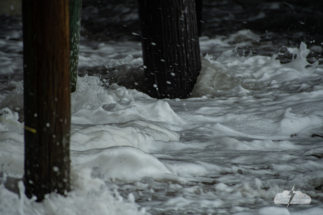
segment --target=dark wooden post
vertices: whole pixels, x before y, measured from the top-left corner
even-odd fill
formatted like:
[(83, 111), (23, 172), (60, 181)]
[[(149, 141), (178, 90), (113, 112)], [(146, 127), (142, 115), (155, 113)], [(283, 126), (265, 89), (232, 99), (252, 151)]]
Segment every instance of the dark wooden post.
[(82, 0), (69, 0), (69, 4), (70, 24), (70, 51), (71, 49), (70, 56), (70, 64), (71, 84), (71, 92), (73, 92), (76, 90), (77, 76), (78, 72), (79, 52), (79, 42), (80, 36), (81, 18)]
[(26, 195), (29, 197), (36, 196), (38, 201), (42, 201), (46, 194), (53, 192), (64, 194), (70, 190), (70, 158), (69, 154), (70, 110), (70, 83), (69, 64), (70, 60), (69, 31), (69, 15), (68, 0), (23, 0), (23, 36), (24, 46), (23, 50), (24, 58), (24, 92), (25, 130), (25, 170), (24, 181), (26, 189)]
[(203, 14), (202, 16), (203, 12), (203, 0), (195, 0), (196, 8), (197, 23), (198, 29), (198, 36), (201, 36), (202, 29), (202, 25), (203, 21), (202, 22)]
[(145, 74), (147, 81), (150, 96), (157, 98), (185, 98), (189, 96), (194, 86), (201, 67), (200, 53), (196, 15), (195, 0), (138, 0), (139, 6), (139, 13), (142, 35), (142, 44)]

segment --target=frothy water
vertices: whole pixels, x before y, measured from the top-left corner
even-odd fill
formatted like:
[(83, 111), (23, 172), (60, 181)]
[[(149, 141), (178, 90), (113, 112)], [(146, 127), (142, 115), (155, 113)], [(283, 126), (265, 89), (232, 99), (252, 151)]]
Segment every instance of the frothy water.
[[(136, 74), (131, 81), (140, 83), (143, 74), (140, 42), (117, 42), (108, 41), (100, 42), (82, 37), (80, 51), (80, 75), (76, 92), (72, 94), (72, 118), (71, 141), (72, 177), (73, 191), (66, 197), (50, 194), (42, 204), (25, 197), (23, 184), (15, 179), (23, 177), (23, 103), (22, 70), (21, 41), (0, 39), (1, 76), (0, 91), (0, 214), (60, 214), (223, 214), (322, 214), (323, 155), (323, 109), (323, 68), (319, 61), (320, 55), (312, 53), (322, 52), (322, 45), (302, 43), (298, 46), (283, 46), (263, 39), (263, 35), (256, 34), (249, 30), (238, 30), (226, 37), (201, 37), (202, 69), (190, 99), (156, 100), (141, 92), (134, 89), (134, 85), (121, 81), (130, 74)], [(312, 201), (310, 205), (275, 205), (274, 200), (276, 194), (294, 187), (311, 197)], [(249, 19), (253, 21), (269, 15), (260, 12)], [(276, 7), (273, 2), (266, 7)], [(21, 30), (16, 30), (15, 35), (20, 35)]]

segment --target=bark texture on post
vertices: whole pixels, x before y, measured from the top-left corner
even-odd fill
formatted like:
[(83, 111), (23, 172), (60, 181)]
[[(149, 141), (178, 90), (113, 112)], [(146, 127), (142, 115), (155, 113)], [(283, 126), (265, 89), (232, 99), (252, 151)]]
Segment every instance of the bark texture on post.
[(79, 52), (79, 45), (81, 21), (82, 0), (69, 0), (70, 28), (70, 48), (71, 52), (70, 53), (70, 64), (71, 84), (71, 92), (73, 92), (76, 90), (77, 76), (78, 72)]
[(23, 0), (23, 34), (24, 46), (23, 50), (24, 58), (24, 92), (25, 130), (25, 172), (24, 179), (26, 190), (26, 195), (29, 197), (36, 196), (39, 201), (43, 200), (45, 195), (52, 192), (63, 194), (70, 190), (70, 157), (69, 153), (70, 111), (70, 83), (69, 64), (70, 60), (69, 31), (69, 21), (68, 0)]
[(157, 98), (187, 98), (190, 94), (193, 88), (200, 70), (201, 66), (199, 42), (197, 28), (195, 0), (138, 0), (139, 6), (139, 13), (142, 35), (142, 44), (145, 74), (147, 81), (150, 96)]

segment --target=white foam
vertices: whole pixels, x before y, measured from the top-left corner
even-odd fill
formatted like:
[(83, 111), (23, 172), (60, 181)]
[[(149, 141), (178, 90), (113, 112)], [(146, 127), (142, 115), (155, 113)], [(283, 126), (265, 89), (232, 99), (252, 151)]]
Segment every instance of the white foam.
[(72, 153), (72, 161), (76, 169), (90, 168), (92, 172), (91, 171), (92, 176), (94, 174), (98, 177), (106, 181), (109, 180), (120, 180), (129, 182), (136, 181), (140, 180), (146, 177), (150, 177), (159, 180), (181, 180), (176, 175), (172, 175), (168, 168), (152, 155), (147, 154), (140, 150), (132, 147), (111, 147), (103, 149), (96, 150), (92, 150), (80, 152), (76, 152), (76, 151)]
[[(289, 52), (297, 56), (292, 62), (285, 64), (280, 64), (280, 62), (274, 59), (278, 56), (274, 54), (273, 58), (262, 56), (237, 57), (233, 49), (223, 52), (221, 56), (215, 61), (210, 56), (206, 55), (204, 59), (202, 59), (202, 69), (192, 92), (192, 97), (200, 97), (204, 95), (213, 97), (218, 95), (220, 91), (234, 90), (232, 91), (235, 95), (242, 96), (249, 94), (247, 90), (251, 89), (255, 90), (270, 86), (270, 83), (281, 83), (310, 76), (313, 74), (318, 64), (317, 62), (308, 67), (310, 65), (307, 61), (306, 58), (310, 51), (307, 49), (306, 44), (301, 43), (300, 48), (288, 48)], [(251, 35), (250, 38), (254, 38)]]
[(86, 150), (94, 148), (104, 148), (112, 146), (131, 146), (139, 148), (145, 150), (154, 141), (162, 141), (166, 142), (179, 140), (179, 135), (176, 133), (161, 126), (155, 125), (154, 124), (142, 121), (133, 121), (118, 126), (104, 125), (100, 125), (88, 127), (81, 129), (76, 129), (72, 132), (71, 139), (72, 143), (71, 148), (77, 150)]
[(54, 194), (48, 195), (46, 199), (41, 203), (37, 203), (33, 200), (29, 200), (24, 194), (20, 197), (4, 188), (3, 185), (0, 185), (0, 195), (1, 197), (0, 206), (2, 214), (11, 215), (22, 214), (26, 215), (45, 214), (59, 215), (63, 214), (67, 215), (78, 214), (85, 214), (102, 215), (107, 213), (116, 215), (121, 214), (146, 214), (144, 210), (140, 209), (136, 204), (122, 199), (113, 197), (113, 193), (103, 186), (98, 190), (93, 190), (86, 191), (78, 189), (68, 193), (66, 198), (60, 195)]
[[(207, 54), (202, 60), (202, 70), (193, 92), (194, 98), (170, 100), (156, 100), (143, 93), (113, 84), (109, 85), (100, 81), (98, 77), (85, 76), (78, 78), (77, 90), (72, 95), (71, 164), (72, 184), (73, 190), (66, 198), (52, 193), (43, 203), (37, 203), (24, 197), (19, 199), (17, 195), (10, 192), (0, 184), (0, 211), (9, 214), (142, 214), (146, 211), (153, 213), (185, 213), (189, 211), (196, 214), (205, 213), (222, 214), (270, 214), (279, 213), (300, 214), (295, 210), (286, 211), (285, 207), (272, 206), (275, 195), (293, 187), (311, 196), (313, 207), (299, 211), (310, 215), (321, 212), (323, 206), (319, 201), (323, 195), (316, 190), (323, 182), (321, 155), (323, 113), (322, 109), (323, 101), (322, 66), (315, 63), (311, 65), (306, 61), (309, 51), (304, 43), (298, 48), (287, 47), (288, 51), (296, 57), (290, 63), (282, 64), (276, 59), (277, 53), (271, 57), (249, 54), (243, 57), (238, 52), (250, 45), (258, 44), (260, 37), (245, 29), (227, 37), (218, 37), (211, 39), (205, 37), (201, 39), (202, 52), (222, 53), (218, 58)], [(23, 124), (18, 121), (18, 116), (23, 110), (22, 82), (9, 81), (0, 85), (0, 183), (6, 180), (2, 176), (23, 178)], [(86, 44), (81, 46), (80, 66), (97, 67), (101, 69), (122, 66), (118, 74), (121, 76), (131, 69), (142, 65), (140, 43), (132, 42), (121, 44), (103, 43), (91, 41), (92, 46)], [(22, 67), (21, 56), (0, 53), (9, 72)], [(21, 50), (22, 43), (0, 40), (0, 46), (13, 51)], [(279, 48), (271, 43), (260, 44), (261, 48)], [(268, 7), (276, 8), (280, 4), (270, 3)], [(20, 182), (19, 192), (24, 193)], [(317, 46), (313, 50), (320, 51)]]
[[(106, 90), (102, 85), (102, 82), (96, 77), (85, 76), (84, 78), (79, 78), (78, 84), (76, 92), (72, 94), (72, 113), (73, 111), (72, 121), (78, 124), (94, 124), (101, 123), (99, 124), (114, 123), (123, 123), (134, 120), (148, 120), (168, 123), (178, 125), (182, 125), (186, 123), (178, 116), (174, 112), (166, 101), (149, 99), (148, 96), (135, 90), (128, 90), (115, 84)], [(143, 101), (144, 98), (147, 101)]]

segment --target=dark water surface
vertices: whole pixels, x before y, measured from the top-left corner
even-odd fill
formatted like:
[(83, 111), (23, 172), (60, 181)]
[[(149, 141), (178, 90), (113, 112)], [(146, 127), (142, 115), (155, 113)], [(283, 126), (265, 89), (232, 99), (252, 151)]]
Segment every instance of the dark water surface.
[[(237, 49), (236, 51), (244, 54), (249, 53), (270, 56), (278, 52), (282, 53), (277, 57), (284, 63), (289, 62), (292, 57), (283, 46), (294, 47), (299, 47), (300, 42), (304, 42), (309, 46), (323, 46), (323, 28), (322, 24), (323, 16), (323, 1), (309, 1), (299, 0), (279, 1), (261, 0), (261, 1), (249, 0), (221, 1), (203, 0), (203, 25), (202, 36), (206, 36), (209, 38), (214, 38), (219, 36), (226, 37), (242, 29), (248, 29), (260, 36), (261, 40), (252, 46)], [(81, 35), (85, 37), (87, 43), (92, 43), (94, 47), (100, 41), (107, 42), (140, 41), (140, 29), (138, 17), (137, 2), (134, 0), (104, 0), (98, 1), (84, 0), (83, 3)], [(0, 15), (0, 38), (15, 41), (22, 41), (22, 22), (21, 17), (15, 17)], [(0, 81), (3, 82), (7, 79), (22, 80), (22, 68), (13, 68), (14, 73), (8, 74), (4, 74), (0, 72)], [(18, 50), (11, 50), (7, 48), (6, 44), (0, 44), (0, 50), (3, 55), (17, 55), (17, 60), (21, 59), (22, 49)], [(315, 50), (309, 54), (308, 58), (309, 62), (313, 62), (318, 59), (320, 64), (323, 63), (322, 53)], [(216, 57), (220, 55), (223, 50), (214, 50), (212, 54)], [(263, 45), (271, 41), (274, 46)], [(82, 71), (92, 69), (88, 67), (82, 69)]]

